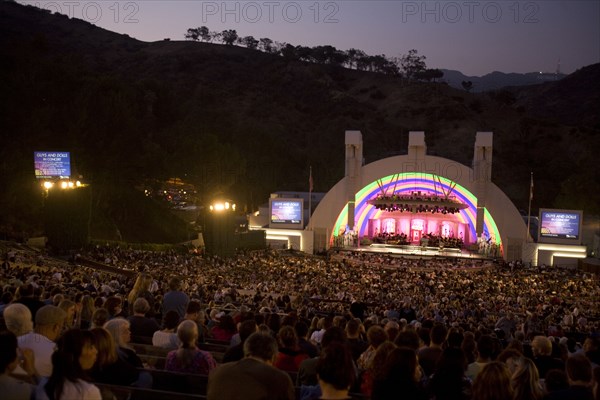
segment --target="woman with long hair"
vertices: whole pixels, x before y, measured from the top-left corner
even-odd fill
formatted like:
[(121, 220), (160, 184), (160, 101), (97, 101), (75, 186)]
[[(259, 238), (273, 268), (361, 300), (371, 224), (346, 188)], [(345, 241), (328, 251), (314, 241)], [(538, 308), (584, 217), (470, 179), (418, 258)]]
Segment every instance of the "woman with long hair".
[(207, 375), (216, 367), (216, 362), (211, 353), (198, 349), (196, 345), (198, 335), (198, 331), (196, 323), (190, 320), (185, 320), (179, 324), (177, 331), (177, 335), (181, 343), (180, 348), (169, 352), (166, 358), (165, 366), (165, 370), (169, 371), (191, 373)]
[(536, 366), (532, 360), (521, 356), (516, 362), (517, 367), (511, 378), (512, 385), (515, 395), (514, 400), (541, 400), (545, 396), (539, 381), (539, 374)]
[(466, 377), (465, 373), (467, 366), (467, 359), (464, 352), (461, 348), (454, 347), (445, 349), (437, 363), (435, 371), (428, 383), (428, 389), (431, 396), (436, 400), (465, 400), (470, 398), (471, 384), (470, 379)]
[(485, 365), (473, 382), (472, 395), (472, 400), (511, 400), (514, 396), (514, 392), (511, 385), (511, 374), (506, 364), (498, 361), (494, 361)]
[(133, 366), (119, 358), (115, 342), (110, 334), (106, 329), (100, 328), (94, 328), (89, 331), (93, 334), (95, 341), (95, 345), (98, 351), (95, 365), (91, 372), (92, 379), (97, 382), (102, 383), (128, 386), (134, 384), (138, 379), (139, 374), (137, 369)]
[(153, 311), (154, 307), (154, 297), (150, 291), (153, 281), (152, 275), (143, 272), (138, 275), (133, 287), (127, 297), (129, 309), (129, 315), (133, 315), (133, 305), (136, 299), (140, 297), (145, 298), (148, 302), (150, 306), (150, 310)]
[(273, 364), (276, 367), (282, 370), (287, 371), (297, 372), (302, 361), (308, 358), (308, 355), (301, 350), (298, 344), (298, 337), (293, 327), (287, 325), (281, 327), (277, 335), (279, 347), (276, 360)]
[(416, 353), (413, 349), (405, 347), (400, 347), (391, 351), (384, 363), (382, 375), (373, 380), (372, 400), (402, 399), (405, 400), (427, 400), (427, 395), (420, 385), (420, 381), (422, 374), (418, 361)]
[(53, 369), (52, 374), (48, 379), (41, 382), (36, 391), (36, 400), (69, 400), (73, 399), (92, 400), (101, 400), (100, 390), (96, 386), (89, 382), (88, 372), (93, 366), (96, 360), (97, 352), (94, 342), (94, 338), (91, 332), (79, 329), (72, 329), (65, 332), (57, 341), (57, 347), (52, 356)]
[(141, 360), (137, 355), (134, 349), (130, 347), (131, 336), (130, 325), (129, 321), (123, 318), (116, 318), (108, 321), (104, 324), (104, 328), (110, 333), (115, 343), (117, 353), (121, 359), (127, 362), (137, 368), (145, 368)]
[(90, 329), (92, 322), (92, 318), (96, 308), (94, 304), (94, 299), (89, 295), (83, 295), (81, 302), (81, 310), (79, 314), (79, 325), (81, 329)]

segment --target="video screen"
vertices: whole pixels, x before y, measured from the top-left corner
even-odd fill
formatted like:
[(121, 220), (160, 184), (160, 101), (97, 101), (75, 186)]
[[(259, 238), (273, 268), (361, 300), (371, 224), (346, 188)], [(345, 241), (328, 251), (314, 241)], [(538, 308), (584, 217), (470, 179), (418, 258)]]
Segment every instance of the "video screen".
[(560, 239), (579, 240), (581, 223), (581, 211), (559, 210), (541, 210), (540, 215), (540, 238)]
[(303, 205), (302, 200), (271, 200), (271, 214), (270, 222), (273, 224), (295, 224), (299, 225), (302, 224), (303, 210)]
[(70, 152), (57, 152), (35, 151), (34, 156), (35, 175), (37, 179), (61, 178), (68, 178), (71, 176), (70, 157)]

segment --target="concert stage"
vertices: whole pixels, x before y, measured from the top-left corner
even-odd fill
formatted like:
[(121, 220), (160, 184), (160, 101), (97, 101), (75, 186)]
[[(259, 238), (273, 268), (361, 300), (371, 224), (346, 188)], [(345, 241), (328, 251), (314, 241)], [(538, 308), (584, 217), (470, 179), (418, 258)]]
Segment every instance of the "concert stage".
[(431, 258), (435, 257), (476, 259), (481, 260), (495, 258), (490, 255), (480, 254), (475, 252), (471, 252), (465, 249), (430, 247), (426, 246), (408, 245), (376, 244), (362, 246), (351, 248), (346, 247), (342, 250), (349, 251), (356, 251), (372, 253), (378, 253), (402, 256), (414, 258), (415, 257), (420, 258), (424, 257)]

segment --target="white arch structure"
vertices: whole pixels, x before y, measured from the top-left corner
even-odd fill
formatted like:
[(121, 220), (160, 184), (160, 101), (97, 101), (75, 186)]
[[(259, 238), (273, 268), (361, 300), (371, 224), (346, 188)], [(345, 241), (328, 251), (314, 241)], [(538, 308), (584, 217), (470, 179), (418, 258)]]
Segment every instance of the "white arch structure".
[(453, 216), (466, 243), (473, 245), (483, 240), (494, 245), (500, 255), (507, 260), (521, 259), (524, 242), (530, 238), (525, 223), (513, 203), (491, 180), (493, 133), (480, 131), (476, 135), (472, 168), (449, 159), (426, 155), (425, 132), (410, 132), (408, 154), (386, 158), (363, 166), (362, 147), (362, 134), (358, 131), (346, 131), (345, 144), (346, 148), (345, 175), (327, 194), (319, 204), (309, 222), (305, 231), (312, 232), (311, 242), (313, 251), (330, 248), (335, 237), (350, 232), (363, 238), (369, 231), (369, 221), (376, 220), (382, 216), (382, 212), (367, 202), (384, 191), (390, 194), (405, 194), (419, 191), (443, 195), (450, 190), (457, 199), (469, 206)]

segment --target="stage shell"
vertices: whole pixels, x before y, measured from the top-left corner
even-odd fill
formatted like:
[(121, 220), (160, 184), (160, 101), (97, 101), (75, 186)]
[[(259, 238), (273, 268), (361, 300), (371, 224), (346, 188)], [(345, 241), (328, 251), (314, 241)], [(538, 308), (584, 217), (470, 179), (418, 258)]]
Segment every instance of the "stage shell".
[[(382, 159), (362, 166), (362, 135), (357, 131), (346, 131), (346, 176), (327, 193), (311, 217), (307, 230), (314, 233), (313, 251), (331, 248), (335, 237), (350, 231), (364, 238), (369, 219), (378, 219), (383, 212), (367, 202), (382, 193), (381, 187), (388, 190), (387, 194), (408, 194), (419, 191), (443, 195), (442, 186), (447, 193), (453, 186), (452, 195), (469, 206), (455, 215), (458, 221), (468, 226), (469, 237), (478, 241), (484, 240), (497, 246), (502, 257), (509, 260), (521, 258), (522, 248), (528, 234), (522, 217), (512, 202), (491, 180), (491, 132), (478, 132), (476, 140), (473, 169), (450, 159), (427, 155), (423, 132), (410, 132), (409, 154)], [(348, 213), (354, 214), (353, 222), (348, 220)], [(353, 158), (361, 159), (353, 166)], [(349, 152), (349, 146), (354, 148)]]

